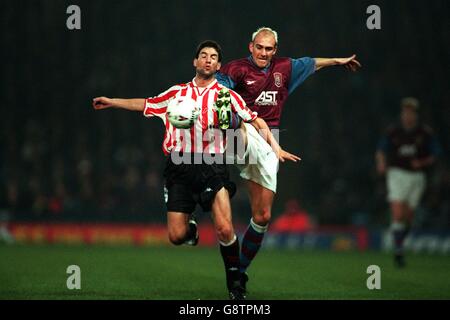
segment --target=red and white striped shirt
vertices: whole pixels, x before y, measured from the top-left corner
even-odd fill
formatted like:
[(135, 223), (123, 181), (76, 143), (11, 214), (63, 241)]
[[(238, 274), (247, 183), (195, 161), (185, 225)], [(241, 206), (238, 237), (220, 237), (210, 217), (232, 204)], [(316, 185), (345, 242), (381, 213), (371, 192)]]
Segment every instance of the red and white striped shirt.
[[(226, 148), (226, 136), (222, 130), (218, 129), (218, 118), (216, 113), (213, 108), (219, 92), (224, 87), (215, 80), (205, 88), (201, 88), (196, 85), (195, 80), (191, 82), (173, 86), (166, 91), (155, 97), (146, 99), (143, 114), (147, 117), (157, 116), (163, 120), (165, 127), (165, 134), (162, 148), (165, 154), (167, 155), (174, 151), (188, 153), (202, 153), (215, 154), (224, 153)], [(200, 115), (192, 127), (188, 129), (180, 129), (176, 128), (168, 121), (166, 113), (167, 107), (170, 101), (181, 96), (190, 96), (197, 104), (201, 111)], [(257, 113), (252, 111), (247, 107), (241, 96), (230, 89), (231, 103), (232, 111), (236, 113), (246, 122), (250, 122), (257, 118)]]

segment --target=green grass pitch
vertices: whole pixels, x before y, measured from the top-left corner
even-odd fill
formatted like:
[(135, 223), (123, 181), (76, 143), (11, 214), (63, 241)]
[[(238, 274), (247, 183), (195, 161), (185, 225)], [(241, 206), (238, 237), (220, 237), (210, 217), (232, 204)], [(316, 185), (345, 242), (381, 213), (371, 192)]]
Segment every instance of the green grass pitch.
[[(210, 299), (227, 299), (222, 261), (217, 248), (163, 246), (159, 247), (93, 246), (1, 245), (0, 250), (0, 299), (148, 299), (157, 300)], [(297, 300), (306, 299), (320, 300), (325, 299), (450, 299), (450, 256), (411, 254), (407, 255), (407, 267), (401, 270), (394, 268), (390, 254), (375, 252), (341, 252), (277, 250), (262, 250), (250, 268), (249, 299)], [(70, 275), (65, 271), (69, 265), (78, 265), (81, 269), (81, 290), (68, 290), (65, 283)], [(381, 269), (381, 290), (368, 290), (365, 283), (370, 275), (366, 272), (368, 265), (378, 265)]]

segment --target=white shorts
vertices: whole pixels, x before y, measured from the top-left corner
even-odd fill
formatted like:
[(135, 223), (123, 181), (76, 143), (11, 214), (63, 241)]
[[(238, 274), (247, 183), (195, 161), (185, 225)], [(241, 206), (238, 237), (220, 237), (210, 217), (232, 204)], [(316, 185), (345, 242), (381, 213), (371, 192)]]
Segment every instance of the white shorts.
[(276, 193), (277, 183), (277, 174), (279, 166), (279, 161), (275, 153), (270, 146), (258, 132), (254, 126), (248, 123), (244, 123), (247, 135), (247, 144), (244, 159), (245, 157), (245, 164), (239, 164), (237, 159), (235, 160), (235, 164), (240, 171), (241, 178), (252, 181)]
[(398, 168), (389, 168), (387, 172), (387, 179), (388, 201), (397, 201), (406, 202), (411, 209), (415, 209), (418, 205), (425, 189), (426, 182), (426, 178), (424, 172), (413, 172)]

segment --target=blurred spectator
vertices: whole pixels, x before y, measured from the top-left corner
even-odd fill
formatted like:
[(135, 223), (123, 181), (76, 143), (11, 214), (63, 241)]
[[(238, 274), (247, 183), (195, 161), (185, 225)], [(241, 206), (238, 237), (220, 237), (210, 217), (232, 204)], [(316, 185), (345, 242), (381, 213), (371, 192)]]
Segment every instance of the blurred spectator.
[(278, 218), (276, 218), (270, 229), (275, 232), (303, 232), (311, 230), (315, 226), (308, 212), (300, 206), (299, 202), (295, 199), (291, 199), (286, 203), (285, 210)]

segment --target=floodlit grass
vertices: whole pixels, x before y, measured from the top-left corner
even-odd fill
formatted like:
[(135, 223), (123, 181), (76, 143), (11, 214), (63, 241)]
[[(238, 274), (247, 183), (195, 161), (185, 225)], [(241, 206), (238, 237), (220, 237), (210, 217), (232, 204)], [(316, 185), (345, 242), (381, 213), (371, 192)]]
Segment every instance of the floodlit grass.
[[(209, 299), (228, 299), (225, 283), (224, 269), (218, 248), (188, 247), (137, 247), (79, 246), (1, 245), (0, 250), (0, 299), (148, 299), (152, 300)], [(343, 252), (276, 250), (262, 250), (249, 269), (250, 281), (248, 285), (250, 299), (276, 300), (331, 299), (450, 299), (450, 256), (411, 254), (407, 256), (407, 267), (401, 270), (394, 267), (391, 255), (377, 252)], [(65, 284), (69, 275), (65, 272), (69, 265), (78, 265), (81, 269), (81, 290), (68, 290)], [(378, 265), (381, 269), (381, 290), (368, 290), (365, 283), (370, 275), (366, 272), (368, 265)]]

